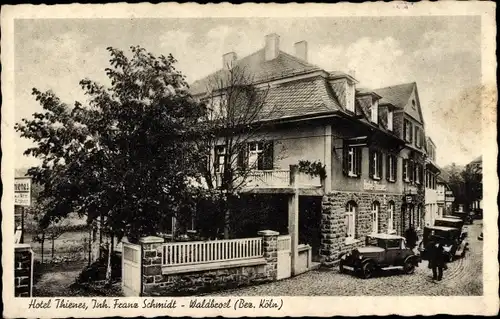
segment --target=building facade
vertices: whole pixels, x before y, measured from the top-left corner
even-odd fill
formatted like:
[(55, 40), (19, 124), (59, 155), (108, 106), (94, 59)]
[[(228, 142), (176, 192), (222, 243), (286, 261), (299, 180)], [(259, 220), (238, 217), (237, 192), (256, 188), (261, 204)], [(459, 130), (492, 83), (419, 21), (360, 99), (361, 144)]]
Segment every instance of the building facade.
[[(425, 225), (434, 225), (435, 219), (443, 216), (443, 209), (439, 210), (438, 203), (437, 178), (440, 174), (440, 170), (436, 163), (436, 146), (430, 137), (427, 137), (426, 142), (426, 151), (427, 155), (426, 159), (425, 182)], [(443, 201), (445, 196), (442, 196)]]
[[(268, 87), (265, 109), (279, 109), (273, 116), (267, 116), (259, 134), (254, 134), (255, 141), (249, 140), (247, 151), (235, 162), (251, 164), (254, 169), (247, 180), (245, 191), (256, 193), (279, 193), (290, 194), (288, 233), (294, 233), (299, 222), (293, 209), (306, 197), (313, 197), (320, 201), (318, 218), (314, 220), (318, 229), (316, 247), (321, 261), (326, 264), (333, 264), (342, 252), (364, 245), (366, 236), (372, 233), (393, 233), (402, 235), (411, 226), (418, 228), (424, 226), (425, 204), (425, 142), (424, 125), (416, 83), (411, 83), (375, 90), (362, 89), (353, 75), (335, 71), (328, 72), (307, 62), (307, 41), (296, 42), (296, 54), (292, 55), (280, 50), (278, 34), (266, 35), (264, 48), (239, 60), (235, 53), (224, 54), (222, 68), (210, 76), (195, 82), (191, 86), (191, 94), (201, 99), (206, 95), (211, 77), (227, 73), (230, 67), (240, 66), (251, 72), (256, 86)], [(321, 162), (326, 170), (326, 177), (319, 182), (306, 178), (293, 178), (294, 188), (290, 188), (292, 166), (296, 166), (300, 161)], [(214, 155), (219, 164), (229, 160), (225, 154), (224, 148), (215, 146)]]

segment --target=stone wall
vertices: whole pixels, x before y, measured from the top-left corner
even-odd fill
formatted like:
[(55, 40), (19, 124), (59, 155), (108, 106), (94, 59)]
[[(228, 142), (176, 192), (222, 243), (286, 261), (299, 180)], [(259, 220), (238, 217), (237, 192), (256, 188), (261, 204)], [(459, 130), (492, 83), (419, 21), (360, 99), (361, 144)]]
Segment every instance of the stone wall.
[(148, 237), (141, 239), (142, 251), (142, 291), (141, 296), (183, 296), (263, 283), (277, 280), (277, 244), (278, 232), (266, 230), (258, 233), (262, 238), (263, 258), (245, 261), (212, 263), (211, 267), (203, 264), (186, 267), (184, 271), (177, 269), (174, 273), (162, 272), (162, 251), (163, 239), (156, 237)]
[(15, 297), (31, 297), (32, 285), (32, 252), (30, 246), (27, 244), (20, 244), (15, 246), (14, 271), (14, 285)]
[[(377, 201), (380, 206), (379, 215), (379, 223), (378, 227), (380, 233), (386, 233), (388, 229), (388, 208), (391, 201), (395, 203), (394, 220), (394, 229), (397, 234), (401, 235), (401, 208), (402, 196), (398, 194), (389, 194), (362, 192), (331, 192), (323, 197), (322, 206), (322, 210), (321, 233), (322, 233), (320, 254), (322, 258), (322, 263), (326, 266), (331, 266), (337, 262), (340, 254), (365, 244), (365, 237), (372, 232), (371, 225), (371, 207), (373, 202)], [(345, 215), (347, 203), (351, 201), (357, 205), (355, 225), (356, 241), (352, 242), (346, 242), (347, 227), (345, 223)]]

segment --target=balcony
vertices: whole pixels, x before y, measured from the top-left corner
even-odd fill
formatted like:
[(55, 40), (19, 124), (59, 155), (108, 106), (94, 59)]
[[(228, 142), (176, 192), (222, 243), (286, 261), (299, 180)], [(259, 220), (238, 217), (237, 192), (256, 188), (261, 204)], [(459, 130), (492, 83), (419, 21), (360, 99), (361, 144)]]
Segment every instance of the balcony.
[[(294, 193), (296, 189), (298, 190), (301, 195), (322, 195), (324, 181), (321, 181), (320, 176), (311, 176), (307, 174), (299, 172), (297, 165), (291, 165), (289, 169), (261, 170), (256, 170), (248, 172), (245, 178), (238, 181), (236, 179), (235, 184), (239, 186), (243, 192), (248, 193)], [(222, 184), (222, 174), (218, 173), (216, 176), (216, 185), (219, 186)]]
[(243, 191), (253, 193), (292, 193), (297, 189), (302, 195), (319, 195), (323, 190), (323, 184), (319, 176), (312, 176), (298, 171), (297, 166), (291, 165), (290, 169), (266, 170), (258, 170), (249, 172), (243, 184)]

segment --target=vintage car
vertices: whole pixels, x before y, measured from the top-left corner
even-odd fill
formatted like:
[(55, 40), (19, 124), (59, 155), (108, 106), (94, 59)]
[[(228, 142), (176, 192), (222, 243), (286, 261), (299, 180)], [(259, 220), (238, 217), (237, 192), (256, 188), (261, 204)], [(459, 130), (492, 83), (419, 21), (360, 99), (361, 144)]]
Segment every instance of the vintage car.
[(454, 211), (452, 215), (456, 217), (462, 218), (461, 219), (465, 222), (463, 223), (469, 224), (473, 224), (473, 216), (471, 213), (462, 211), (463, 212), (458, 211)]
[(363, 278), (371, 278), (377, 271), (384, 270), (392, 270), (399, 269), (408, 274), (414, 273), (416, 265), (418, 266), (420, 259), (410, 248), (406, 247), (404, 238), (400, 236), (389, 234), (373, 234), (366, 237), (366, 246), (354, 249), (350, 252), (346, 253), (340, 255), (339, 269), (342, 274), (347, 270), (352, 271)]
[(435, 219), (434, 226), (448, 227), (460, 229), (461, 233), (468, 233), (468, 226), (466, 226), (464, 222), (461, 218), (454, 216), (446, 216), (444, 217)]
[(454, 227), (434, 226), (424, 227), (423, 238), (418, 248), (421, 260), (428, 260), (428, 256), (426, 250), (426, 248), (431, 241), (439, 241), (442, 243), (447, 261), (452, 262), (457, 256), (464, 257), (468, 249), (467, 232), (462, 232), (462, 230)]

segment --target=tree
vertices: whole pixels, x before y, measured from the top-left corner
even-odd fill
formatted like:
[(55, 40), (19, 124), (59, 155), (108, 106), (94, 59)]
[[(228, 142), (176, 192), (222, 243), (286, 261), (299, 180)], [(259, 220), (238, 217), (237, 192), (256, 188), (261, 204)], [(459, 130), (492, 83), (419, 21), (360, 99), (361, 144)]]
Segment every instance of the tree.
[(468, 208), (470, 208), (471, 204), (475, 201), (482, 199), (482, 172), (477, 166), (473, 165), (467, 165), (464, 169), (461, 174), (463, 180), (464, 186), (463, 185), (465, 202)]
[(138, 46), (130, 47), (132, 56), (130, 60), (121, 50), (109, 48), (111, 66), (105, 70), (111, 85), (106, 87), (88, 79), (81, 80), (80, 85), (89, 99), (84, 102), (75, 102), (73, 108), (64, 103), (52, 91), (42, 92), (33, 88), (33, 94), (43, 107), (44, 113), (34, 113), (32, 119), (25, 119), (15, 125), (22, 137), (32, 140), (36, 146), (26, 150), (25, 154), (34, 156), (42, 160), (42, 165), (30, 169), (28, 173), (37, 184), (44, 185), (39, 197), (46, 201), (46, 211), (40, 223), (42, 227), (58, 221), (72, 212), (88, 216), (89, 222), (100, 220), (103, 232), (120, 239), (125, 235), (131, 239), (160, 232), (177, 208), (182, 195), (191, 187), (187, 177), (194, 175), (203, 156), (192, 145), (192, 136), (196, 136), (197, 124), (204, 115), (205, 109), (189, 96), (184, 76), (174, 68), (176, 61), (172, 55), (156, 57)]
[[(207, 109), (202, 131), (206, 132), (198, 142), (198, 149), (206, 154), (206, 160), (200, 169), (208, 191), (215, 200), (224, 221), (224, 238), (229, 238), (231, 225), (231, 211), (239, 197), (239, 192), (248, 182), (249, 173), (255, 168), (272, 170), (274, 165), (274, 147), (273, 143), (262, 129), (265, 125), (263, 120), (274, 117), (279, 110), (267, 101), (269, 86), (257, 87), (252, 74), (243, 67), (236, 65), (217, 73), (209, 79), (206, 89), (206, 95), (202, 99)], [(250, 153), (258, 148), (263, 156), (248, 157)]]

